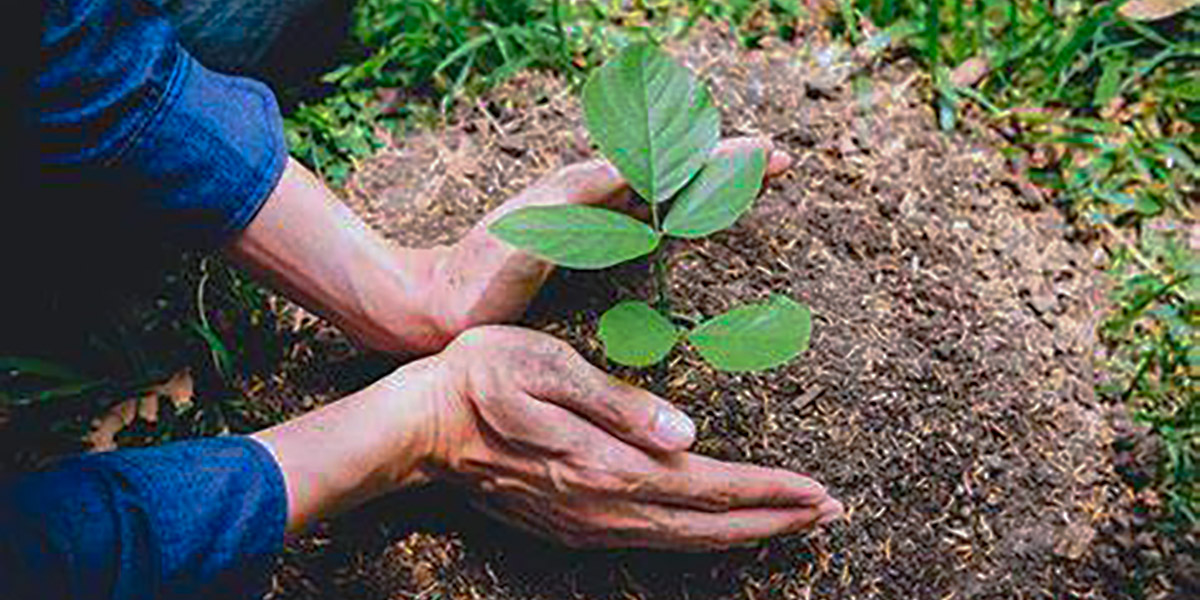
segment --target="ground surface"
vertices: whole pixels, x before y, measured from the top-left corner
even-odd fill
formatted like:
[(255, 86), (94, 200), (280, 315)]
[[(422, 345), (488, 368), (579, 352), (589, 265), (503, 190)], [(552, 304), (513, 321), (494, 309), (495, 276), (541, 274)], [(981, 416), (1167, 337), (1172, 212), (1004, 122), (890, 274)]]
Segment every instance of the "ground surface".
[[(774, 540), (756, 549), (701, 555), (636, 552), (577, 553), (539, 542), (474, 514), (453, 490), (433, 489), (381, 502), (323, 526), (314, 534), (292, 543), (276, 574), (275, 598), (580, 598), (1012, 598), (1123, 597), (1144, 552), (1171, 553), (1136, 535), (1143, 525), (1127, 517), (1130, 499), (1113, 471), (1111, 412), (1093, 399), (1089, 356), (1098, 295), (1091, 248), (1073, 241), (1059, 214), (1012, 179), (984, 132), (947, 134), (937, 131), (917, 68), (904, 59), (780, 45), (747, 54), (715, 30), (698, 34), (676, 53), (708, 80), (722, 110), (725, 135), (767, 135), (797, 159), (792, 171), (769, 187), (754, 209), (732, 229), (699, 241), (671, 245), (672, 297), (682, 312), (708, 316), (779, 291), (809, 303), (815, 315), (812, 349), (785, 367), (752, 376), (712, 372), (689, 350), (674, 353), (659, 392), (686, 410), (699, 423), (698, 451), (722, 458), (785, 467), (814, 475), (847, 504), (848, 519), (815, 534)], [(453, 241), (483, 214), (538, 177), (589, 154), (576, 101), (556, 79), (525, 74), (462, 112), (460, 121), (445, 130), (411, 135), (359, 169), (348, 188), (349, 202), (369, 223), (400, 243), (424, 246)], [(559, 273), (530, 312), (527, 323), (569, 340), (594, 363), (606, 367), (593, 331), (595, 320), (616, 298), (647, 295), (647, 266), (631, 265), (603, 273)], [(346, 373), (322, 355), (270, 393), (321, 402), (364, 382), (370, 373)], [(1196, 592), (1194, 564), (1184, 555), (1145, 582), (1150, 597), (1187, 597)], [(613, 368), (622, 377), (650, 386), (646, 372)]]

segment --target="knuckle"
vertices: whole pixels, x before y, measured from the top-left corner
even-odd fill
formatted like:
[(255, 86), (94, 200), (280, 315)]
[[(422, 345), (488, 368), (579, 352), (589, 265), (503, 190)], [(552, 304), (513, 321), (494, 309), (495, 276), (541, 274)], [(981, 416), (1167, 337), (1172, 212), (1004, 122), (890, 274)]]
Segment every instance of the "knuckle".
[(468, 329), (459, 334), (452, 343), (451, 346), (456, 348), (477, 346), (488, 341), (492, 337), (497, 335), (499, 327), (495, 326), (486, 325)]
[(539, 349), (547, 354), (559, 359), (568, 358), (574, 354), (574, 349), (565, 341), (549, 335), (540, 334), (537, 336)]
[(641, 485), (639, 481), (624, 474), (612, 472), (606, 469), (587, 466), (578, 466), (573, 471), (571, 483), (576, 489), (589, 493), (608, 496), (627, 495)]
[(736, 494), (733, 489), (723, 486), (706, 491), (700, 498), (700, 500), (708, 510), (717, 511), (727, 511), (732, 509), (737, 505)]

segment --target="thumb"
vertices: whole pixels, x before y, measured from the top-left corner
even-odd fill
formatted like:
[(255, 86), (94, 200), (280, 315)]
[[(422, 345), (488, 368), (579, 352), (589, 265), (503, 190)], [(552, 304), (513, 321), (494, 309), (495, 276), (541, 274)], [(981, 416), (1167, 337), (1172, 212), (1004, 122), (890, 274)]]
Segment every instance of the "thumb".
[(612, 164), (602, 159), (594, 159), (565, 167), (555, 174), (553, 181), (555, 186), (560, 192), (560, 196), (565, 203), (594, 205), (625, 213), (642, 220), (650, 219), (649, 205), (638, 201), (632, 189)]
[(567, 203), (578, 204), (609, 204), (614, 196), (628, 194), (629, 190), (627, 183), (612, 164), (602, 159), (594, 159), (567, 166), (557, 171), (551, 178), (551, 187), (557, 188), (563, 196), (562, 200)]
[[(636, 217), (648, 218), (648, 207), (643, 203), (637, 202), (631, 188), (612, 164), (602, 159), (573, 164), (558, 171), (553, 177), (553, 182), (565, 197), (563, 201), (568, 203), (601, 205), (616, 210), (632, 214)], [(751, 148), (762, 148), (767, 154), (768, 159), (764, 177), (768, 179), (780, 175), (792, 166), (792, 158), (785, 152), (775, 148), (771, 140), (764, 137), (739, 137), (722, 140), (714, 149), (714, 153), (725, 154), (747, 151)]]
[(682, 452), (691, 446), (695, 438), (695, 425), (688, 416), (669, 402), (651, 393), (612, 377), (589, 363), (567, 346), (558, 355), (559, 364), (555, 370), (559, 375), (553, 378), (542, 378), (538, 385), (544, 389), (526, 390), (534, 397), (570, 410), (614, 436), (645, 451), (656, 454)]
[(695, 440), (696, 429), (693, 421), (683, 412), (669, 402), (641, 389), (605, 375), (606, 382), (593, 393), (584, 397), (561, 397), (550, 400), (579, 414), (616, 437), (647, 452), (655, 454), (682, 452), (688, 449)]
[(629, 214), (636, 218), (649, 219), (648, 207), (636, 201), (632, 191), (615, 167), (603, 159), (594, 159), (563, 167), (529, 187), (520, 194), (487, 215), (482, 222), (484, 226), (513, 211), (530, 206), (548, 206), (566, 204), (582, 204), (600, 206)]

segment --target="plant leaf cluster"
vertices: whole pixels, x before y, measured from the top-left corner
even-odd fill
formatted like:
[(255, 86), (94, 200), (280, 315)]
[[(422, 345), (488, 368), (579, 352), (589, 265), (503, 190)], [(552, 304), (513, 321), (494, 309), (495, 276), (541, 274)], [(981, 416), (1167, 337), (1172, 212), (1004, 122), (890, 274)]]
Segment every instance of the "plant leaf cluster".
[[(729, 227), (750, 208), (762, 185), (767, 163), (766, 151), (755, 146), (717, 150), (720, 116), (706, 88), (685, 68), (652, 43), (632, 43), (590, 77), (583, 89), (585, 124), (602, 154), (613, 164), (637, 194), (651, 206), (652, 222), (647, 224), (627, 215), (597, 207), (574, 205), (531, 207), (515, 211), (494, 222), (489, 230), (501, 240), (559, 265), (580, 269), (602, 269), (656, 252), (666, 237), (698, 238)], [(782, 364), (806, 349), (811, 325), (808, 308), (776, 294), (768, 302), (737, 308), (705, 322), (689, 332), (680, 331), (672, 321), (665, 301), (665, 287), (660, 279), (658, 307), (639, 301), (620, 302), (601, 317), (599, 334), (611, 361), (643, 367), (662, 361), (678, 341), (685, 339), (715, 368), (731, 371), (761, 370)], [(655, 266), (666, 271), (660, 252)]]

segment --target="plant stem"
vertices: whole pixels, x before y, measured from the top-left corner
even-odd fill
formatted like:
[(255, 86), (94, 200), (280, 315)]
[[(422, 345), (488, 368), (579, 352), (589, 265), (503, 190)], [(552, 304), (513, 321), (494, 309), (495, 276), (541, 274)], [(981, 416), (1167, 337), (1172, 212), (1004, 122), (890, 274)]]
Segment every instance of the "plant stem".
[[(664, 243), (657, 203), (650, 201), (652, 226), (655, 232), (659, 234), (660, 238), (659, 244), (652, 255), (656, 294), (655, 309), (666, 318), (671, 319), (671, 313), (667, 286), (668, 282)], [(651, 379), (648, 388), (653, 393), (665, 396), (667, 392), (666, 385), (668, 374), (667, 361), (663, 360), (657, 363), (654, 368), (654, 375)]]
[[(653, 268), (655, 273), (656, 291), (656, 309), (665, 316), (670, 317), (670, 306), (667, 285), (667, 270), (663, 244), (660, 240), (659, 247), (655, 250), (653, 258)], [(661, 235), (660, 219), (659, 217), (657, 203), (650, 202), (652, 225), (655, 231)]]
[(667, 289), (668, 284), (667, 279), (665, 255), (661, 247), (655, 252), (654, 265), (656, 277), (657, 299), (657, 308), (660, 313), (670, 318), (670, 306)]
[(559, 51), (559, 59), (563, 61), (563, 69), (569, 71), (572, 64), (568, 50), (566, 37), (561, 11), (560, 0), (552, 0), (552, 14), (555, 28), (558, 39)]

